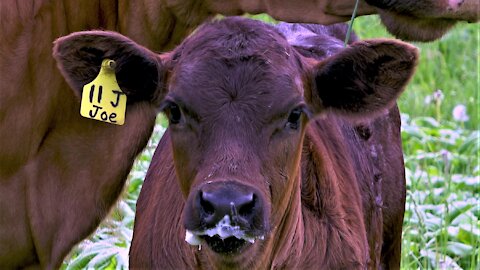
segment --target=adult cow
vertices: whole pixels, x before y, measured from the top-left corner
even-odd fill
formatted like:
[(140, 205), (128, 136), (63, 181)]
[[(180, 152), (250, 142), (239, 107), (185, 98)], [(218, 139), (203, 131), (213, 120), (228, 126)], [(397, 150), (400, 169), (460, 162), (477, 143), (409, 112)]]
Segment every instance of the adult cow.
[[(398, 267), (398, 259), (383, 255), (400, 246), (384, 246), (382, 224), (394, 224), (389, 218), (403, 214), (403, 206), (381, 208), (386, 195), (404, 192), (400, 144), (398, 111), (386, 114), (412, 74), (416, 63), (417, 51), (414, 47), (394, 40), (374, 40), (358, 42), (343, 50), (337, 48), (334, 55), (320, 61), (303, 57), (272, 27), (259, 22), (238, 18), (231, 18), (204, 25), (170, 54), (156, 55), (121, 35), (110, 32), (85, 32), (72, 34), (58, 41), (56, 55), (64, 74), (74, 89), (96, 76), (94, 68), (105, 58), (111, 58), (119, 63), (118, 79), (128, 86), (143, 81), (149, 82), (142, 90), (161, 104), (169, 118), (170, 126), (157, 148), (140, 196), (131, 253), (131, 268), (159, 269), (212, 268), (289, 268), (353, 269), (376, 268), (381, 264)], [(382, 117), (383, 121), (373, 122), (373, 141), (365, 141), (370, 135), (359, 138), (352, 122), (377, 116)], [(382, 180), (388, 188), (382, 188), (376, 169), (389, 167), (390, 173)], [(184, 239), (185, 234), (191, 244), (202, 244), (201, 248), (189, 246)], [(403, 188), (382, 193), (395, 185)], [(332, 44), (339, 42), (330, 36)]]
[[(129, 1), (103, 1), (98, 0), (80, 1), (56, 1), (52, 0), (26, 1), (1, 0), (0, 5), (0, 227), (0, 269), (35, 267), (46, 269), (58, 268), (66, 255), (74, 245), (91, 233), (105, 216), (121, 191), (135, 157), (143, 148), (151, 134), (158, 109), (148, 92), (137, 90), (156, 83), (152, 81), (142, 81), (134, 85), (119, 79), (119, 84), (128, 96), (126, 122), (122, 127), (80, 117), (79, 87), (72, 91), (61, 75), (52, 56), (52, 42), (57, 38), (75, 31), (101, 28), (120, 31), (153, 50), (165, 50), (180, 42), (192, 27), (201, 23), (209, 14), (194, 1), (178, 1), (169, 5), (157, 0)], [(88, 70), (98, 72), (100, 63)], [(133, 73), (142, 73), (143, 66)]]

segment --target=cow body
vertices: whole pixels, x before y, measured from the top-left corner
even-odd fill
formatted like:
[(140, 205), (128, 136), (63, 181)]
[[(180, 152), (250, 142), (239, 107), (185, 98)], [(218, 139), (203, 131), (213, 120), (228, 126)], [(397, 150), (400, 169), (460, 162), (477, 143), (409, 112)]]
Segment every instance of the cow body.
[[(459, 21), (477, 22), (480, 18), (480, 2), (476, 0), (359, 0), (356, 16), (372, 14), (379, 14), (382, 21), (388, 31), (398, 38), (414, 41), (432, 41), (440, 38)], [(357, 0), (335, 0), (265, 1), (235, 0), (224, 1), (208, 0), (206, 6), (210, 7), (215, 12), (226, 14), (259, 13), (264, 12), (281, 21), (329, 24), (350, 20)]]
[[(105, 216), (119, 195), (136, 155), (143, 149), (152, 131), (157, 111), (151, 100), (136, 100), (133, 95), (127, 107), (126, 125), (116, 126), (80, 117), (79, 88), (76, 94), (68, 87), (57, 68), (52, 55), (52, 42), (59, 37), (75, 31), (100, 28), (120, 31), (155, 50), (163, 50), (171, 47), (187, 34), (190, 27), (189, 22), (175, 25), (176, 13), (158, 1), (136, 1), (134, 5), (124, 1), (9, 1), (0, 2), (0, 77), (1, 81), (0, 102), (0, 221), (0, 269), (34, 266), (50, 269), (59, 267), (63, 259), (73, 246), (91, 233)], [(204, 20), (207, 15), (191, 7), (189, 2), (184, 2), (184, 8), (193, 13), (182, 17), (194, 25)], [(176, 12), (185, 12), (179, 8)]]
[[(377, 87), (393, 87), (399, 93), (412, 73), (416, 56), (413, 48), (389, 40), (365, 45), (374, 51), (357, 54), (358, 42), (345, 50), (336, 46), (340, 41), (331, 35), (325, 35), (318, 40), (296, 36), (297, 44), (292, 47), (277, 31), (264, 24), (235, 18), (205, 25), (165, 58), (161, 57), (167, 70), (164, 109), (171, 123), (156, 150), (139, 198), (130, 261), (132, 268), (176, 269), (180, 268), (225, 269), (334, 269), (399, 268), (401, 228), (404, 208), (405, 182), (401, 148), (399, 114), (390, 97), (380, 109), (361, 107), (362, 99), (354, 94), (325, 97), (320, 102), (314, 89), (337, 90), (362, 88), (353, 77), (352, 70), (361, 74), (359, 80), (365, 82), (388, 80), (364, 92), (379, 91)], [(317, 59), (301, 57), (299, 53), (314, 44), (327, 44), (316, 48), (322, 56)], [(306, 122), (310, 113), (322, 115)], [(310, 109), (299, 113), (303, 105), (302, 99)], [(309, 70), (314, 67), (329, 67), (322, 71)], [(333, 49), (330, 56), (323, 48)], [(402, 76), (392, 76), (394, 70)], [(345, 60), (360, 57), (353, 62)], [(196, 246), (190, 247), (185, 239)]]

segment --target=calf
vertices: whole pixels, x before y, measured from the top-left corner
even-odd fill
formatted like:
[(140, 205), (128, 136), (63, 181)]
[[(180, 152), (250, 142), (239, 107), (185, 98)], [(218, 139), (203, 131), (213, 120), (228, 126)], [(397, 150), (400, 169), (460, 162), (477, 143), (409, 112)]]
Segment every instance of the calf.
[[(204, 25), (172, 52), (157, 56), (122, 36), (109, 32), (83, 32), (64, 38), (58, 48), (68, 48), (63, 61), (80, 66), (95, 66), (101, 58), (77, 57), (77, 51), (97, 50), (130, 68), (143, 66), (143, 70), (130, 78), (119, 78), (128, 81), (158, 80), (148, 89), (162, 105), (170, 124), (155, 153), (139, 198), (130, 261), (132, 268), (172, 269), (199, 268), (268, 269), (272, 268), (363, 269), (389, 265), (387, 253), (400, 246), (390, 246), (391, 237), (384, 237), (396, 217), (403, 215), (403, 207), (397, 202), (382, 210), (382, 201), (391, 202), (383, 196), (405, 191), (391, 189), (390, 183), (404, 188), (400, 145), (398, 111), (388, 112), (412, 75), (417, 59), (417, 49), (399, 41), (382, 39), (356, 42), (321, 60), (301, 56), (276, 29), (260, 22), (237, 18), (229, 18)], [(74, 84), (94, 76), (94, 72), (68, 72), (64, 75)], [(380, 174), (392, 161), (389, 174)], [(387, 187), (380, 186), (382, 176)], [(367, 120), (376, 116), (383, 120)]]

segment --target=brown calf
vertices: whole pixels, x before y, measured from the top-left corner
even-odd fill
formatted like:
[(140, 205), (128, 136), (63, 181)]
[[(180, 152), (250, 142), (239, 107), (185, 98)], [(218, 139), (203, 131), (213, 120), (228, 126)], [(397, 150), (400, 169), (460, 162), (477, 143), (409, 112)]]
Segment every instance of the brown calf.
[[(302, 57), (273, 27), (254, 21), (238, 18), (231, 18), (204, 25), (171, 53), (157, 56), (124, 37), (112, 32), (82, 32), (63, 38), (57, 45), (65, 76), (74, 87), (95, 76), (94, 67), (105, 57), (111, 57), (119, 63), (119, 77), (129, 93), (129, 86), (148, 81), (142, 91), (159, 100), (170, 121), (170, 126), (156, 151), (138, 202), (136, 223), (131, 252), (131, 268), (162, 269), (207, 268), (259, 269), (280, 268), (354, 269), (377, 268), (381, 265), (398, 268), (398, 258), (385, 254), (399, 254), (398, 238), (403, 206), (404, 183), (400, 144), (398, 111), (394, 109), (387, 113), (411, 76), (416, 65), (417, 51), (414, 47), (394, 40), (373, 40), (357, 42), (322, 60)], [(400, 199), (401, 203), (390, 200), (390, 195)], [(125, 75), (141, 68), (132, 76)]]

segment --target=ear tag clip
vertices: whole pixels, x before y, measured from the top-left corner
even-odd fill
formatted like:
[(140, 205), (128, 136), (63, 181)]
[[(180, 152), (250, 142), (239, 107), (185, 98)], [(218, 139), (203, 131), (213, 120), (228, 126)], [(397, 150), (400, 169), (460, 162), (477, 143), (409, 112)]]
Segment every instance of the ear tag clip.
[(81, 103), (80, 114), (84, 117), (118, 125), (124, 125), (125, 119), (127, 97), (121, 90), (117, 82), (115, 72), (116, 64), (114, 60), (104, 59), (101, 66), (100, 72), (94, 80), (83, 87)]

